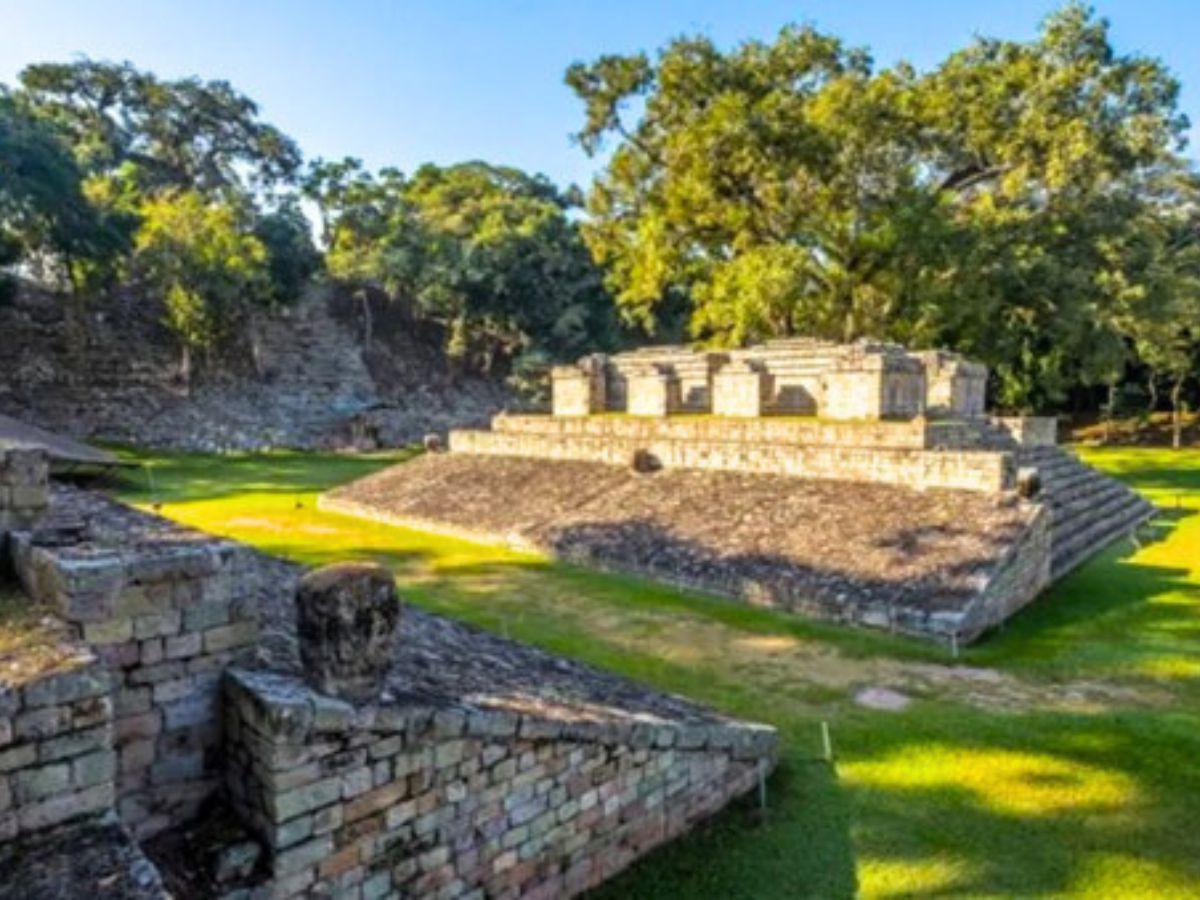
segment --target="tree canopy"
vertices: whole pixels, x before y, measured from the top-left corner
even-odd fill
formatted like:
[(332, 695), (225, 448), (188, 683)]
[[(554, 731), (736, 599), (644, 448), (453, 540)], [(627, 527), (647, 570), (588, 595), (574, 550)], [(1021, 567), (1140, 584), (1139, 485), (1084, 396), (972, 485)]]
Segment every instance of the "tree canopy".
[(923, 344), (946, 343), (981, 357), (997, 370), (1002, 400), (1018, 406), (1059, 396), (1068, 383), (1106, 378), (1119, 337), (1106, 323), (1105, 273), (1126, 261), (1111, 245), (1126, 239), (1141, 201), (1126, 188), (1177, 150), (1185, 122), (1175, 106), (1179, 86), (1158, 61), (1113, 50), (1106, 23), (1081, 6), (1071, 4), (1047, 19), (1037, 39), (1027, 42), (980, 39), (925, 74), (903, 64), (877, 70), (867, 53), (809, 27), (788, 27), (771, 43), (750, 41), (724, 53), (706, 38), (677, 38), (652, 59), (642, 54), (573, 65), (565, 78), (584, 104), (585, 120), (577, 140), (590, 153), (612, 141), (612, 155), (590, 193), (584, 234), (625, 317), (650, 332), (670, 325), (670, 312), (682, 308), (692, 337), (721, 345), (802, 332), (846, 341), (866, 334)]
[(417, 314), (445, 326), (449, 354), (484, 372), (522, 353), (540, 352), (557, 359), (579, 354), (612, 341), (613, 321), (599, 270), (594, 264), (569, 213), (573, 202), (547, 180), (514, 169), (473, 162), (447, 167), (424, 165), (410, 179), (391, 169), (372, 176), (353, 161), (314, 165), (306, 188), (323, 210), (330, 272), (347, 282), (381, 289), (394, 300), (408, 303)]

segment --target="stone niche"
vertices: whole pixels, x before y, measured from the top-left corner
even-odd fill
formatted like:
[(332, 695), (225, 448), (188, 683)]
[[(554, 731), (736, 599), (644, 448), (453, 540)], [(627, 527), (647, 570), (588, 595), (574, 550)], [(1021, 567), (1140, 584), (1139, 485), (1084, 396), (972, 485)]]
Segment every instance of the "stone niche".
[(665, 365), (650, 364), (631, 370), (626, 379), (627, 389), (626, 411), (632, 415), (663, 417), (680, 410), (681, 406), (681, 384), (673, 369)]
[(926, 409), (929, 414), (973, 418), (985, 415), (986, 386), (988, 373), (987, 367), (979, 363), (971, 362), (956, 354), (945, 351), (935, 350), (912, 355), (919, 359), (924, 367), (926, 379)]
[(836, 420), (875, 420), (891, 418), (910, 418), (924, 414), (926, 389), (924, 366), (921, 361), (899, 352), (893, 352), (888, 348), (863, 347), (844, 356), (824, 376), (824, 404), (818, 413), (824, 417)]
[(606, 358), (600, 354), (583, 358), (577, 365), (554, 367), (551, 372), (552, 398), (552, 413), (557, 416), (585, 416), (605, 411), (607, 407), (606, 380)]
[(730, 361), (716, 373), (713, 380), (712, 399), (712, 411), (715, 415), (735, 417), (758, 417), (762, 415), (770, 392), (770, 380), (762, 367), (747, 361)]

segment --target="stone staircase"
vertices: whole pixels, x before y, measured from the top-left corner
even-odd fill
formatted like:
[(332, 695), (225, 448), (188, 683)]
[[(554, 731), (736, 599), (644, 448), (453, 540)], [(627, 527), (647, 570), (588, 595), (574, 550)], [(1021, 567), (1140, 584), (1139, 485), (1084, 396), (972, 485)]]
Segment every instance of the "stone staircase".
[(1070, 451), (1056, 446), (1017, 448), (1014, 453), (1019, 467), (1037, 467), (1042, 483), (1040, 498), (1049, 505), (1052, 515), (1052, 579), (1057, 580), (1112, 543), (1131, 534), (1138, 526), (1154, 515), (1155, 508), (1135, 491), (1083, 462)]

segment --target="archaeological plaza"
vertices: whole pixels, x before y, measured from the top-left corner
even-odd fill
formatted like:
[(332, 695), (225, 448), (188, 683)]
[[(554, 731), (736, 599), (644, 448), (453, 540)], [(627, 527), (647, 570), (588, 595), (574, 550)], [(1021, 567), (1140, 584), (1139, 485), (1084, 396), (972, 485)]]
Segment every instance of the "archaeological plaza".
[[(46, 886), (94, 879), (117, 897), (166, 897), (165, 881), (228, 900), (299, 897), (556, 898), (586, 892), (738, 798), (761, 793), (779, 752), (777, 732), (397, 602), (392, 573), (372, 563), (345, 563), (305, 572), (300, 567), (120, 504), (65, 477), (106, 457), (33, 430), (5, 451), (0, 466), (0, 523), (5, 555), (27, 598), (44, 607), (0, 693), (0, 837), (8, 860), (25, 860), (5, 896), (49, 897)], [(420, 456), (324, 493), (320, 508), (370, 520), (532, 549), (584, 566), (640, 575), (734, 601), (939, 642), (949, 655), (1004, 622), (1070, 569), (1146, 520), (1153, 509), (1134, 493), (1058, 448), (1053, 419), (988, 417), (984, 367), (947, 352), (910, 352), (891, 344), (781, 340), (726, 353), (665, 346), (585, 359), (553, 370), (551, 414), (500, 414), (487, 430), (455, 430)]]

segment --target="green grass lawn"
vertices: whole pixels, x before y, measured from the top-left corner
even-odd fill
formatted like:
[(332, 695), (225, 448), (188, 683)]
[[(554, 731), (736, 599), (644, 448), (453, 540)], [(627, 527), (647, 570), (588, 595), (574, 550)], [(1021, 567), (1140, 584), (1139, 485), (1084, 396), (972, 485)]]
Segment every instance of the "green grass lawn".
[[(1066, 579), (996, 635), (965, 652), (956, 669), (943, 650), (906, 639), (827, 626), (671, 590), (637, 579), (597, 574), (522, 553), (317, 512), (317, 492), (402, 458), (290, 454), (231, 457), (142, 455), (148, 469), (126, 475), (119, 494), (181, 521), (309, 563), (352, 557), (379, 559), (395, 568), (403, 596), (415, 604), (614, 670), (779, 728), (784, 752), (763, 813), (747, 801), (711, 826), (650, 857), (601, 892), (608, 898), (982, 897), (1200, 897), (1200, 515), (1200, 451), (1116, 450), (1086, 452), (1087, 459), (1144, 491), (1166, 511), (1157, 533), (1139, 549), (1116, 547)], [(853, 701), (861, 687), (890, 686), (915, 699), (901, 712), (867, 710)], [(820, 759), (820, 724), (829, 722), (837, 755), (833, 767)]]

